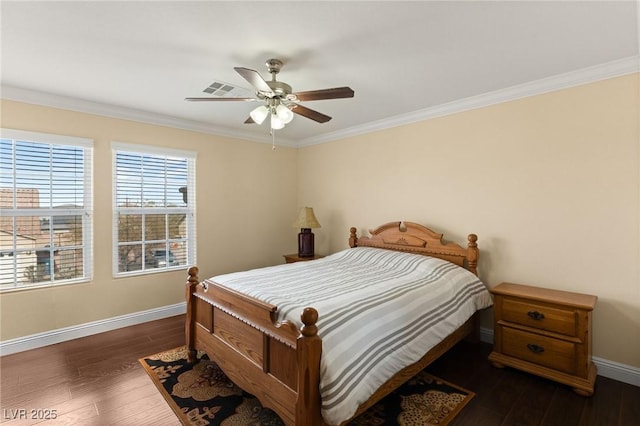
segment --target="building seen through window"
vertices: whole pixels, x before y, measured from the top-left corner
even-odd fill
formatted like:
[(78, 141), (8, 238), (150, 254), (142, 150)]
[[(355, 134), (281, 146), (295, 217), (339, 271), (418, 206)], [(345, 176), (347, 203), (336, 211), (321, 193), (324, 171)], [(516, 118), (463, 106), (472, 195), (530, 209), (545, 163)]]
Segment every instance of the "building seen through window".
[(91, 274), (90, 242), (91, 226), (91, 142), (83, 139), (2, 129), (2, 138), (0, 142), (0, 290), (25, 288), (47, 284), (54, 284), (88, 279)]
[(119, 276), (181, 268), (195, 261), (195, 201), (192, 189), (195, 184), (195, 156), (189, 152), (126, 144), (113, 143), (115, 168), (114, 179), (114, 240), (117, 244), (114, 248), (114, 275)]

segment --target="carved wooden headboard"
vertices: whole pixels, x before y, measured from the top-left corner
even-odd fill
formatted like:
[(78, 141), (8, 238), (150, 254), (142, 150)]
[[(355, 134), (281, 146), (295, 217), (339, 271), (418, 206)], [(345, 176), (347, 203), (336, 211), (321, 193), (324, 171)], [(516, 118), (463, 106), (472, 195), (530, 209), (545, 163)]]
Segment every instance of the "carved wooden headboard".
[(426, 255), (443, 259), (463, 267), (477, 275), (477, 264), (479, 256), (479, 250), (477, 246), (477, 234), (468, 234), (468, 247), (464, 248), (457, 244), (442, 241), (442, 234), (437, 233), (426, 227), (412, 222), (390, 222), (380, 226), (374, 230), (370, 230), (371, 237), (357, 237), (355, 227), (350, 227), (349, 247), (374, 247)]

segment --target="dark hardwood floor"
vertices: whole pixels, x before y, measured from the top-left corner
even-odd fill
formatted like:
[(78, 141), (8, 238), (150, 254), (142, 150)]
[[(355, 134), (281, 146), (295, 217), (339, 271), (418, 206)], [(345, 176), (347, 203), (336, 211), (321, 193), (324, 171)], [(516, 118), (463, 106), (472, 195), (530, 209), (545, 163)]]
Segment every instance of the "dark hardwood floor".
[(533, 375), (509, 368), (500, 369), (493, 366), (486, 360), (492, 348), (491, 344), (462, 342), (426, 369), (433, 374), (476, 393), (477, 394), (454, 420), (450, 426), (510, 425), (579, 426), (629, 426), (640, 425), (640, 387), (634, 386), (600, 376), (596, 380), (595, 394), (591, 397), (583, 397), (576, 394), (569, 387)]
[[(138, 362), (139, 358), (182, 345), (184, 341), (183, 316), (177, 316), (11, 355), (0, 358), (0, 405), (2, 409), (0, 423), (10, 425), (119, 425), (146, 426), (181, 425)], [(491, 366), (487, 360), (491, 345), (462, 342), (428, 368), (432, 374), (471, 390), (477, 394), (450, 425), (562, 425), (632, 426), (640, 424), (640, 388), (598, 376), (595, 394), (592, 398), (581, 397), (562, 385), (508, 368), (498, 369)], [(28, 414), (47, 414), (46, 410), (55, 410), (56, 420), (19, 419), (22, 408)]]

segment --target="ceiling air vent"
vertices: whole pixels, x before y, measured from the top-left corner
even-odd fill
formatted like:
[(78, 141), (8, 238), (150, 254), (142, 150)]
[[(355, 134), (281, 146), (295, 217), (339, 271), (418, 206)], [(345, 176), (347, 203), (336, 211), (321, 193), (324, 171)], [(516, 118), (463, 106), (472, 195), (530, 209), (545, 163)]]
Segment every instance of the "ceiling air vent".
[(205, 89), (202, 91), (214, 96), (225, 97), (245, 97), (249, 93), (246, 89), (240, 88), (224, 82), (215, 81)]

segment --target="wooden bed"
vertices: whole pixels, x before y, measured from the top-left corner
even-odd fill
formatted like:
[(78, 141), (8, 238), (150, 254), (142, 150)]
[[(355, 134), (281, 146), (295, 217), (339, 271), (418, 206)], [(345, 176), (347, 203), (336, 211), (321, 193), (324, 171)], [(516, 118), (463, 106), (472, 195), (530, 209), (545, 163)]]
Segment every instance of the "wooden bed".
[[(187, 313), (186, 318), (186, 342), (191, 363), (196, 361), (196, 350), (205, 351), (237, 385), (258, 398), (263, 406), (273, 409), (287, 425), (309, 426), (325, 424), (322, 417), (319, 387), (322, 344), (316, 324), (319, 313), (310, 306), (301, 313), (302, 327), (287, 321), (277, 323), (277, 307), (217, 284), (210, 280), (199, 281), (198, 267), (189, 267), (186, 288)], [(469, 234), (466, 249), (454, 243), (443, 243), (442, 235), (418, 224), (407, 222), (390, 222), (370, 231), (371, 237), (356, 237), (356, 228), (350, 228), (349, 247), (373, 247), (422, 254), (447, 260), (463, 267), (476, 274), (479, 253), (476, 234)], [(462, 339), (477, 331), (475, 315), (426, 354), (419, 361), (396, 374), (375, 392), (370, 399), (361, 405), (356, 413), (360, 414), (416, 374)]]

